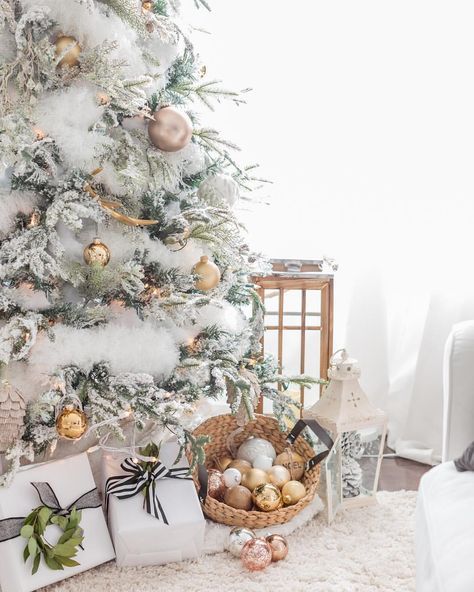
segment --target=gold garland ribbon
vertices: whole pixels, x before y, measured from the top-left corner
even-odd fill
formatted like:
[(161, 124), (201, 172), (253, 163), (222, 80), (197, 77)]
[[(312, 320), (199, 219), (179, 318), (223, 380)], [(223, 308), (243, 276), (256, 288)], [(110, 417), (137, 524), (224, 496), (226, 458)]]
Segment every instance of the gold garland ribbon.
[[(103, 209), (106, 210), (109, 215), (121, 223), (131, 226), (147, 226), (156, 224), (160, 221), (156, 220), (141, 219), (132, 217), (115, 211), (123, 206), (121, 203), (116, 201), (104, 199), (97, 193), (89, 183), (86, 183), (83, 190), (88, 193), (92, 198), (96, 200)], [(91, 176), (95, 176), (100, 173), (103, 169), (100, 167), (91, 172)]]

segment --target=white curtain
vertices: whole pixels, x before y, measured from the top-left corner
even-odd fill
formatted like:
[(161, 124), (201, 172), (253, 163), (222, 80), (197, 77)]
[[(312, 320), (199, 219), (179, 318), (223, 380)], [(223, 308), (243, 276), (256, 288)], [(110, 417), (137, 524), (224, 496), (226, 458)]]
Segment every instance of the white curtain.
[(252, 246), (274, 257), (316, 258), (324, 254), (337, 258), (340, 265), (336, 286), (335, 347), (346, 346), (363, 365), (362, 383), (369, 396), (390, 414), (390, 443), (402, 454), (432, 464), (440, 459), (442, 422), (442, 357), (444, 344), (453, 322), (474, 318), (473, 252), (474, 200), (474, 95), (473, 74), (474, 38), (472, 31), (474, 7), (470, 1), (451, 2), (404, 0), (394, 3), (377, 0), (314, 2), (307, 0), (216, 0), (211, 15), (202, 10), (193, 17), (196, 24), (213, 32), (198, 39), (209, 78), (223, 79), (230, 88), (252, 87), (247, 106), (221, 105), (204, 123), (214, 124), (242, 147), (240, 161), (261, 164), (261, 174), (274, 182), (263, 190), (271, 205), (254, 208), (242, 207)]

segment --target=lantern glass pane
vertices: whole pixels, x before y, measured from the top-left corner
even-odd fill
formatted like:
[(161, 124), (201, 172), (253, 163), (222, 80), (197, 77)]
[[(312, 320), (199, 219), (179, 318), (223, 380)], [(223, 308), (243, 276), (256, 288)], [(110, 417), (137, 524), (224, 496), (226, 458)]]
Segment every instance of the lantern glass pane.
[(337, 438), (333, 447), (326, 458), (325, 462), (326, 496), (326, 501), (328, 517), (328, 521), (331, 522), (342, 502), (341, 475), (341, 452), (340, 439)]
[(376, 492), (378, 478), (379, 458), (383, 444), (382, 439), (384, 432), (380, 426), (371, 426), (366, 428), (343, 433), (341, 438), (342, 458), (342, 488), (344, 500), (373, 496)]

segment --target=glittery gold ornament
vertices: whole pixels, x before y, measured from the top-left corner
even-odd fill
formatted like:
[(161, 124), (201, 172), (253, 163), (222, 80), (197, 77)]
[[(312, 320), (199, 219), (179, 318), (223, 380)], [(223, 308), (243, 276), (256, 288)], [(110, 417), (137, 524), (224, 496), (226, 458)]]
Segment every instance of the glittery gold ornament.
[(23, 424), (23, 420), (26, 409), (26, 404), (20, 391), (15, 388), (6, 380), (2, 379), (0, 382), (0, 452), (5, 452), (15, 439), (19, 437)]
[(217, 470), (211, 469), (208, 473), (208, 495), (213, 498), (222, 501), (226, 490), (226, 487), (223, 478), (223, 474)]
[(305, 468), (305, 462), (302, 456), (288, 448), (288, 449), (283, 452), (276, 457), (274, 465), (282, 465), (288, 469), (293, 480), (298, 480), (302, 478), (304, 474)]
[(272, 551), (270, 546), (266, 540), (262, 538), (256, 538), (248, 541), (247, 542), (242, 549), (241, 558), (243, 565), (250, 571), (259, 571), (265, 569), (272, 561)]
[(265, 512), (269, 512), (278, 509), (283, 506), (282, 497), (279, 489), (271, 484), (267, 483), (257, 486), (252, 493), (252, 499), (257, 507)]
[(268, 483), (269, 481), (267, 474), (261, 469), (252, 468), (245, 472), (242, 476), (241, 484), (252, 492), (254, 489), (260, 485)]
[(302, 482), (293, 480), (288, 482), (284, 485), (282, 489), (282, 493), (283, 503), (286, 505), (294, 505), (303, 498), (306, 494), (306, 488)]
[(277, 534), (273, 534), (266, 537), (266, 542), (270, 545), (272, 552), (272, 561), (274, 562), (279, 561), (283, 559), (287, 556), (289, 548), (288, 542), (284, 536)]
[(208, 291), (216, 287), (219, 283), (221, 275), (218, 267), (206, 256), (201, 256), (200, 260), (193, 268), (192, 273), (201, 277), (195, 282), (195, 289), (203, 291)]
[(90, 244), (85, 247), (83, 252), (84, 260), (88, 265), (98, 264), (99, 266), (104, 267), (109, 263), (110, 259), (110, 250), (99, 238), (95, 238)]
[(169, 106), (161, 108), (154, 113), (152, 119), (149, 120), (148, 131), (150, 139), (154, 146), (165, 152), (174, 152), (182, 149), (191, 141), (193, 130), (191, 121), (188, 115), (184, 112), (172, 106)]
[(266, 472), (269, 478), (269, 482), (275, 486), (280, 489), (289, 481), (291, 480), (291, 475), (287, 468), (281, 465), (274, 465)]
[(236, 459), (231, 461), (227, 468), (235, 468), (239, 470), (239, 471), (242, 475), (252, 468), (252, 465), (247, 461), (240, 459)]
[(56, 431), (60, 437), (71, 440), (77, 440), (81, 438), (87, 430), (88, 424), (88, 420), (86, 414), (79, 408), (72, 405), (66, 405), (60, 412), (56, 420)]
[(224, 500), (225, 504), (236, 509), (240, 509), (248, 511), (251, 509), (253, 504), (251, 492), (247, 488), (240, 485), (236, 485), (226, 490), (224, 496)]
[[(58, 68), (69, 67), (73, 67), (79, 65), (79, 56), (81, 52), (81, 48), (76, 39), (71, 36), (63, 36), (58, 37), (55, 42), (55, 50), (56, 56), (63, 56), (57, 65)], [(67, 48), (68, 50), (64, 55), (64, 53)]]

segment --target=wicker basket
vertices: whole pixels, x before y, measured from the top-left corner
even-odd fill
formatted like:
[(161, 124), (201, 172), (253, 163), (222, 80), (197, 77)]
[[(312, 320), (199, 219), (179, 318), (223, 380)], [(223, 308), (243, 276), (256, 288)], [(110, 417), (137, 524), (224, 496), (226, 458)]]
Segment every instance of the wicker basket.
[[(244, 526), (250, 528), (263, 528), (288, 522), (313, 500), (319, 482), (320, 466), (318, 465), (306, 471), (301, 481), (305, 484), (307, 493), (298, 503), (271, 512), (255, 511), (248, 511), (235, 509), (207, 495), (202, 506), (206, 516), (216, 522), (232, 526)], [(228, 455), (227, 441), (229, 434), (239, 427), (234, 416), (230, 415), (222, 415), (209, 418), (194, 431), (194, 436), (203, 435), (209, 435), (211, 440), (206, 446), (206, 469), (212, 468), (214, 458)], [(235, 444), (239, 445), (250, 436), (255, 436), (263, 438), (271, 442), (278, 454), (284, 451), (289, 445), (286, 439), (287, 434), (280, 431), (278, 423), (274, 418), (262, 415), (257, 415), (255, 420), (245, 425), (242, 432), (235, 437)], [(300, 436), (291, 448), (306, 460), (314, 457), (314, 449)], [(200, 486), (197, 468), (192, 476), (199, 492)]]

